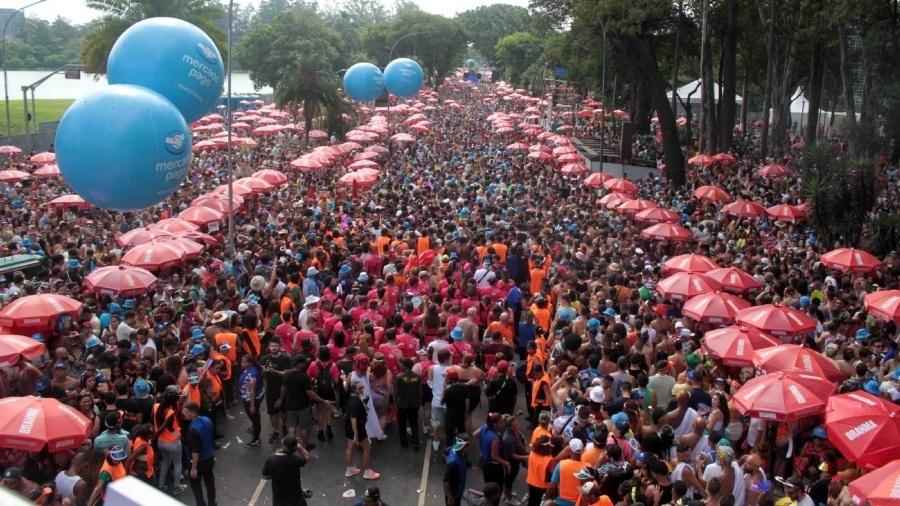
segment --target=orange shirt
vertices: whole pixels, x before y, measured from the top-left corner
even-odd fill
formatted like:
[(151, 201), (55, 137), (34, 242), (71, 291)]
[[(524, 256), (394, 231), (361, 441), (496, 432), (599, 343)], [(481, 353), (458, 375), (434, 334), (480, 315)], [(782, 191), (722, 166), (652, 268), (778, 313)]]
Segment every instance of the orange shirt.
[(416, 252), (417, 255), (420, 255), (427, 250), (430, 249), (430, 238), (426, 236), (422, 236), (417, 239)]
[(501, 263), (505, 263), (507, 258), (508, 248), (505, 244), (498, 242), (492, 245), (496, 254), (497, 254), (498, 258)]
[(538, 425), (533, 431), (530, 440), (530, 445), (534, 445), (537, 440), (542, 436), (552, 437), (552, 433), (548, 430)]
[(552, 312), (549, 306), (543, 308), (539, 308), (536, 304), (532, 304), (530, 308), (529, 308), (534, 317), (535, 320), (546, 333), (550, 331), (551, 318)]
[(505, 325), (498, 321), (494, 321), (489, 324), (487, 329), (488, 335), (493, 335), (494, 332), (499, 332), (504, 342), (511, 345), (513, 344), (514, 333), (512, 328), (509, 324)]

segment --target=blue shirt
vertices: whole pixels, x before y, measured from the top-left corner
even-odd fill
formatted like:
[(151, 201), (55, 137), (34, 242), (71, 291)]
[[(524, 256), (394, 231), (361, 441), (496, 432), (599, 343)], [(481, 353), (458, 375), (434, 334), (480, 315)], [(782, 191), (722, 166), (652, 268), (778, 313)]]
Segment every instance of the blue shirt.
[(454, 478), (458, 477), (458, 480), (449, 480), (450, 490), (444, 491), (457, 498), (461, 497), (465, 491), (467, 482), (466, 457), (457, 453), (456, 451), (449, 450), (445, 463), (445, 476), (450, 476)]
[(520, 322), (518, 325), (518, 345), (523, 348), (527, 347), (528, 342), (534, 340), (536, 327), (533, 323)]
[(262, 375), (258, 367), (254, 366), (251, 366), (241, 372), (239, 380), (241, 400), (250, 401), (253, 397), (250, 389), (251, 387), (251, 381), (255, 382), (254, 388), (255, 390), (255, 399), (261, 399), (264, 395), (264, 388)]

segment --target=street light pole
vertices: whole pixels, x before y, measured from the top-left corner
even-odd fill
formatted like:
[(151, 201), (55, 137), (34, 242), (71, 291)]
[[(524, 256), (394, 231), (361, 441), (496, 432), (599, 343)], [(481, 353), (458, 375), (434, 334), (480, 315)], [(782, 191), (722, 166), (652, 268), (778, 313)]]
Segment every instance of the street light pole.
[(229, 0), (228, 30), (227, 37), (227, 59), (228, 77), (226, 111), (227, 145), (227, 174), (228, 218), (228, 247), (232, 254), (235, 254), (234, 214), (233, 185), (233, 157), (232, 134), (232, 42), (233, 20), (233, 0)]
[(601, 117), (600, 148), (600, 172), (603, 172), (604, 166), (605, 130), (605, 117), (607, 113), (607, 102), (605, 92), (606, 78), (606, 54), (607, 38), (605, 24), (602, 20), (598, 19), (601, 27), (603, 36), (602, 55), (601, 88), (601, 105), (603, 113)]
[(393, 45), (389, 53), (388, 63), (392, 62), (392, 57), (393, 53), (399, 42), (409, 37), (423, 34), (430, 33), (430, 31), (422, 31), (420, 32), (415, 32), (407, 34), (397, 39)]
[(8, 83), (6, 52), (6, 31), (12, 19), (19, 13), (32, 6), (45, 2), (47, 0), (38, 0), (17, 9), (6, 19), (0, 37), (0, 42), (2, 42), (2, 57), (4, 84), (4, 91), (6, 116), (7, 138), (11, 138), (11, 122), (9, 106)]

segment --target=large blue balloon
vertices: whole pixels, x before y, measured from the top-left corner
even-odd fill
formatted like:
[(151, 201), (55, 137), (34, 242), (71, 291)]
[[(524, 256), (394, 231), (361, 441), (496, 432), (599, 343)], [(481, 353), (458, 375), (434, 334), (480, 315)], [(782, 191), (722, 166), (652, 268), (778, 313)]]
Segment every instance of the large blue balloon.
[(345, 72), (343, 80), (343, 85), (346, 95), (355, 100), (362, 101), (369, 101), (374, 100), (380, 96), (384, 89), (384, 78), (380, 69), (371, 63), (361, 62), (353, 65)]
[(159, 94), (141, 87), (126, 85), (110, 85), (83, 97), (70, 106), (61, 119), (55, 139), (57, 160), (62, 176), (75, 192), (96, 206), (119, 211), (134, 211), (159, 203), (171, 195), (188, 173), (191, 156), (191, 138), (187, 123), (175, 106)]
[(407, 58), (399, 58), (392, 61), (385, 67), (384, 74), (384, 82), (385, 86), (389, 92), (399, 97), (408, 98), (414, 96), (420, 89), (424, 81), (424, 74), (419, 64), (412, 60)]
[(197, 27), (185, 21), (173, 18), (158, 17), (144, 20), (133, 25), (124, 32), (115, 43), (110, 53), (107, 66), (109, 84), (128, 84), (146, 87), (164, 96), (176, 106), (188, 122), (193, 122), (213, 110), (221, 95), (224, 81), (224, 66), (220, 53), (209, 36)]

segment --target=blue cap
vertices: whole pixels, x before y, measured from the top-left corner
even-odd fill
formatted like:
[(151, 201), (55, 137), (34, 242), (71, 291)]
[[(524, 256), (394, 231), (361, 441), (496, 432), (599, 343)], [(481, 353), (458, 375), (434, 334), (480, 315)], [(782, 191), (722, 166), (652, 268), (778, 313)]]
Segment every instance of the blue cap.
[(201, 344), (194, 344), (190, 349), (190, 355), (195, 356), (199, 356), (204, 354), (205, 352), (205, 347)]
[(639, 451), (634, 454), (634, 459), (642, 463), (646, 463), (648, 455), (647, 452)]
[(827, 439), (827, 433), (824, 427), (820, 426), (818, 426), (813, 429), (812, 434), (813, 438), (823, 439)]
[(293, 258), (298, 261), (301, 261), (303, 258), (303, 254), (298, 252), (296, 253), (294, 253)]
[(133, 386), (133, 391), (136, 397), (140, 398), (144, 398), (148, 397), (151, 391), (151, 387), (149, 382), (142, 378), (138, 378), (135, 382)]
[(109, 456), (112, 460), (117, 461), (121, 461), (125, 460), (127, 456), (126, 453), (122, 447), (118, 445), (116, 445), (109, 448)]
[(587, 323), (587, 327), (590, 329), (599, 329), (601, 325), (601, 323), (599, 319), (595, 318), (590, 318)]
[(110, 303), (107, 308), (109, 313), (112, 314), (118, 314), (122, 312), (122, 307), (117, 303)]
[(315, 267), (309, 267), (307, 271), (307, 277), (309, 277), (316, 276), (319, 272), (317, 268)]
[(879, 396), (881, 394), (878, 382), (874, 379), (870, 379), (864, 384), (863, 389), (867, 392), (873, 395)]
[(191, 328), (191, 339), (201, 339), (204, 337), (204, 333), (202, 329), (198, 326), (196, 326)]
[(339, 274), (346, 274), (350, 273), (352, 269), (351, 268), (348, 264), (344, 264), (340, 267)]
[(96, 336), (91, 335), (86, 341), (85, 344), (86, 349), (91, 349), (98, 346), (102, 346), (102, 341)]
[(40, 333), (36, 333), (31, 335), (31, 338), (36, 341), (43, 343), (45, 340), (44, 335)]
[(357, 276), (357, 281), (361, 283), (367, 282), (369, 281), (369, 277), (367, 273), (366, 272), (362, 272)]
[(855, 335), (855, 339), (860, 340), (865, 340), (871, 337), (871, 334), (864, 328), (860, 328), (862, 329), (858, 329)]
[(456, 326), (451, 332), (450, 335), (453, 340), (457, 341), (462, 340), (464, 336), (464, 332), (462, 328), (460, 326)]
[(132, 299), (126, 299), (123, 303), (123, 308), (126, 309), (133, 309), (134, 305), (134, 300)]
[(24, 238), (23, 240), (22, 238), (21, 244), (23, 248), (28, 248), (32, 245), (32, 241), (30, 239), (26, 238)]
[(810, 304), (810, 297), (805, 295), (800, 297), (800, 306), (804, 308), (808, 307)]
[(612, 421), (614, 425), (620, 422), (625, 421), (623, 422), (628, 422), (628, 416), (623, 412), (617, 412), (619, 413), (615, 413), (611, 418), (611, 422)]
[(67, 267), (70, 269), (77, 269), (81, 266), (80, 265), (77, 259), (70, 259), (67, 263)]
[(604, 315), (609, 317), (613, 317), (616, 316), (616, 313), (613, 308), (606, 308), (603, 312)]
[(459, 259), (459, 256), (457, 252), (453, 251), (449, 255), (451, 259)]

